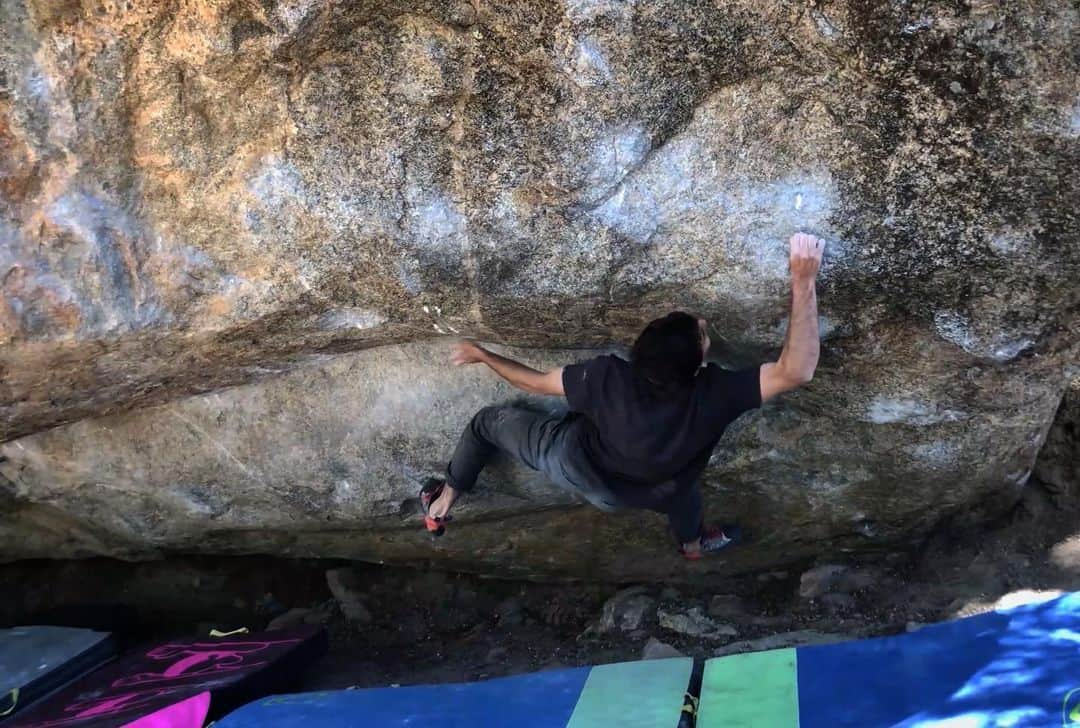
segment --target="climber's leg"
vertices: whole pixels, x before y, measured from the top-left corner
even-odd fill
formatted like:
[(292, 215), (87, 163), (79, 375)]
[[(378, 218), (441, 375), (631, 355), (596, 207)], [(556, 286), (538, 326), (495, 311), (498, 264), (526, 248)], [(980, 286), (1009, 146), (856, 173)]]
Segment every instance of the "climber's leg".
[(463, 432), (447, 469), (446, 483), (441, 496), (430, 504), (429, 514), (435, 517), (445, 517), (458, 497), (472, 490), (481, 471), (499, 449), (533, 469), (541, 470), (554, 432), (561, 419), (519, 407), (505, 406), (488, 406), (477, 412)]
[(692, 550), (700, 547), (700, 538), (703, 528), (704, 513), (701, 486), (700, 482), (695, 481), (680, 485), (663, 505), (663, 510), (667, 514), (671, 528), (684, 550)]
[(490, 406), (482, 409), (474, 416), (463, 433), (447, 469), (448, 483), (459, 492), (466, 493), (472, 490), (481, 471), (497, 450), (501, 450), (534, 470), (541, 470), (560, 418), (514, 406)]
[(532, 469), (543, 472), (557, 485), (573, 490), (601, 509), (614, 511), (619, 505), (613, 494), (595, 477), (589, 475), (587, 465), (575, 456), (567, 437), (568, 419), (513, 406), (484, 407), (474, 416), (462, 435), (447, 470), (447, 478), (442, 495), (431, 504), (429, 512), (434, 517), (445, 517), (459, 494), (471, 491), (481, 471), (498, 449)]
[(694, 481), (677, 489), (664, 505), (672, 529), (681, 545), (679, 551), (687, 559), (696, 560), (706, 554), (715, 552), (730, 546), (741, 538), (741, 530), (735, 525), (713, 526), (706, 526), (704, 522), (704, 509), (700, 482)]

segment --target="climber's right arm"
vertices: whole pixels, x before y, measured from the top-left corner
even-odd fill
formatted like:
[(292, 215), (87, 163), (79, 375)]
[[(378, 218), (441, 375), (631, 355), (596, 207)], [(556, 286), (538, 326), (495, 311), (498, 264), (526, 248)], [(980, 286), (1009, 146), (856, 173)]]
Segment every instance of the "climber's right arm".
[(790, 265), (792, 280), (792, 307), (785, 342), (778, 361), (762, 365), (759, 378), (762, 402), (810, 382), (819, 360), (820, 348), (816, 292), (816, 280), (823, 254), (824, 242), (814, 236), (798, 233), (790, 239)]

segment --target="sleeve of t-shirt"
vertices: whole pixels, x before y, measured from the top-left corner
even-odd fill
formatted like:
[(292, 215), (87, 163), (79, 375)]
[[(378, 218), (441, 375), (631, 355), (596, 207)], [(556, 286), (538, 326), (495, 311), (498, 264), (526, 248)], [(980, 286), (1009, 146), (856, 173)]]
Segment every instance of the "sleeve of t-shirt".
[(760, 372), (760, 367), (755, 367), (739, 370), (724, 370), (714, 364), (709, 364), (715, 383), (714, 391), (721, 402), (715, 402), (714, 405), (723, 407), (727, 410), (729, 418), (733, 420), (745, 411), (761, 407)]
[(598, 357), (565, 366), (562, 374), (564, 391), (570, 411), (583, 413), (590, 413), (594, 407), (600, 392), (603, 371), (607, 363), (605, 357)]

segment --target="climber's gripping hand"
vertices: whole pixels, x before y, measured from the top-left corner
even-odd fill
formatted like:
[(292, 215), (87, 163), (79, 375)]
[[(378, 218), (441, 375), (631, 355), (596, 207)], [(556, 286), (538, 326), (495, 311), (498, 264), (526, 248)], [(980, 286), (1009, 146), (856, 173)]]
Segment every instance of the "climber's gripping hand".
[(821, 265), (825, 242), (814, 236), (804, 233), (797, 233), (790, 238), (790, 250), (789, 265), (793, 280), (811, 282), (815, 280)]
[(489, 352), (473, 342), (466, 340), (456, 342), (452, 350), (450, 359), (453, 364), (459, 366), (469, 364), (486, 362)]

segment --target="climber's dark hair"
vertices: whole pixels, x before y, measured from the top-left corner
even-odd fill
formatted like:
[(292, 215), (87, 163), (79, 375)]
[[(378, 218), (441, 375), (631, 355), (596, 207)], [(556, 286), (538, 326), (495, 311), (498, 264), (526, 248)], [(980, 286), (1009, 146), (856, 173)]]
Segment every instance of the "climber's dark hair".
[(661, 390), (668, 391), (688, 388), (692, 384), (697, 371), (702, 363), (702, 337), (697, 318), (685, 312), (677, 311), (650, 322), (638, 337), (631, 350), (631, 366), (634, 373)]

